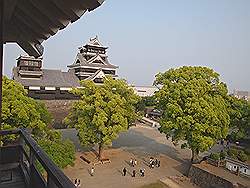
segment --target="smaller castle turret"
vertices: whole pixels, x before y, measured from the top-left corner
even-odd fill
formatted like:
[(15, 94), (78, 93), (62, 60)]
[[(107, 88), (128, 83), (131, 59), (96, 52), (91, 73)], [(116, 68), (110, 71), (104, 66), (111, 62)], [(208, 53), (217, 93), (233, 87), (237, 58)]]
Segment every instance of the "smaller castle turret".
[(42, 77), (42, 69), (41, 71), (42, 65), (42, 58), (36, 58), (29, 56), (19, 56), (17, 59), (17, 71), (18, 75), (22, 78), (38, 78), (38, 79)]

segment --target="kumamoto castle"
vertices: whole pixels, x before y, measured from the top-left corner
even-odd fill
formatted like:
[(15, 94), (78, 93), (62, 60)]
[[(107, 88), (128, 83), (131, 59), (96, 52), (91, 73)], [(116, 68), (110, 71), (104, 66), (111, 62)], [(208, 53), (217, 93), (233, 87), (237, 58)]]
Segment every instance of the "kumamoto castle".
[[(42, 58), (36, 58), (29, 56), (21, 56), (17, 58), (17, 66), (13, 68), (13, 79), (22, 84), (28, 91), (29, 96), (36, 99), (50, 100), (59, 99), (76, 99), (76, 96), (75, 96), (69, 92), (72, 88), (80, 87), (79, 80), (93, 80), (97, 84), (102, 84), (104, 76), (112, 76), (114, 79), (118, 77), (117, 72), (118, 66), (111, 64), (108, 59), (107, 52), (108, 47), (102, 45), (97, 36), (90, 39), (88, 43), (83, 46), (79, 48), (75, 60), (72, 64), (67, 66), (69, 71), (65, 72), (60, 70), (48, 69), (43, 69), (43, 62)], [(143, 96), (151, 96), (156, 90), (156, 88), (152, 86), (133, 86), (133, 88), (138, 95)]]
[(27, 89), (30, 96), (37, 99), (74, 99), (75, 97), (73, 94), (69, 93), (69, 90), (75, 87), (80, 87), (79, 80), (92, 80), (96, 83), (103, 83), (103, 77), (108, 75), (116, 78), (117, 76), (116, 72), (118, 67), (109, 63), (107, 53), (106, 55), (107, 48), (101, 44), (97, 37), (91, 39), (87, 44), (82, 47), (80, 47), (75, 60), (71, 65), (68, 65), (68, 72), (63, 72), (60, 70), (44, 69), (42, 65), (43, 65), (42, 58), (36, 58), (28, 56), (20, 56), (17, 60), (17, 66), (13, 68), (13, 79), (17, 81), (23, 85), (25, 89)]

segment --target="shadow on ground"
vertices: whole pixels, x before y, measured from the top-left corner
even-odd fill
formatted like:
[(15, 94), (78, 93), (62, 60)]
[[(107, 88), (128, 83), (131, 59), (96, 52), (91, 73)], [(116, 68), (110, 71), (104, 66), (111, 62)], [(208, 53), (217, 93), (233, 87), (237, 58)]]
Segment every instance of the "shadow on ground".
[(179, 162), (183, 163), (184, 159), (179, 156), (179, 152), (174, 148), (165, 144), (160, 143), (155, 140), (151, 138), (146, 136), (140, 132), (133, 129), (134, 130), (130, 130), (126, 133), (122, 133), (117, 140), (113, 141), (113, 143), (112, 147), (115, 148), (122, 148), (126, 151), (132, 153), (141, 159), (146, 163), (148, 163), (148, 160), (150, 156), (156, 157), (160, 155), (165, 155)]

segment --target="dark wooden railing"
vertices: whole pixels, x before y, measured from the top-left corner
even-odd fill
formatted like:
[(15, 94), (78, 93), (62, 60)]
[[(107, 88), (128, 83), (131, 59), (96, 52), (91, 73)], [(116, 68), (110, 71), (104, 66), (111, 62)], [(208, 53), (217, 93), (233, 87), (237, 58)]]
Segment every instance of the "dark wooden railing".
[[(18, 161), (23, 172), (26, 181), (27, 187), (46, 188), (76, 188), (73, 184), (69, 179), (54, 163), (47, 155), (38, 145), (35, 141), (25, 129), (18, 129), (14, 130), (0, 130), (0, 137), (8, 135), (19, 135), (19, 142), (16, 146), (15, 154), (22, 155), (18, 157)], [(38, 161), (45, 170), (47, 174), (46, 180), (37, 169), (36, 165)], [(4, 148), (8, 148), (8, 146), (1, 147), (2, 155), (4, 155)], [(3, 164), (4, 160), (0, 158), (0, 163)], [(14, 146), (9, 146), (12, 147)], [(17, 161), (12, 161), (15, 162)]]

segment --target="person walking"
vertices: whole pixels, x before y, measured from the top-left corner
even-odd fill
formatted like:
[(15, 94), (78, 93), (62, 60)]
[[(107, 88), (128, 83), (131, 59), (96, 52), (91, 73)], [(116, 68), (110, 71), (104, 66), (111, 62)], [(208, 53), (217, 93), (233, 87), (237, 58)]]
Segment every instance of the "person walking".
[(135, 158), (134, 162), (134, 166), (138, 165), (137, 164), (137, 160)]
[(78, 186), (77, 182), (79, 181), (76, 179), (75, 178), (74, 185), (76, 187)]
[(134, 164), (132, 157), (130, 160), (130, 166), (133, 166), (133, 162)]
[(153, 157), (150, 157), (149, 163), (149, 167), (152, 168), (153, 166)]
[(162, 161), (158, 160), (158, 165), (157, 163), (158, 169), (161, 165), (161, 162)]
[(132, 172), (132, 177), (135, 177), (136, 175), (136, 173), (135, 168)]
[(92, 167), (90, 173), (91, 176), (94, 176), (94, 167)]
[(81, 187), (81, 183), (79, 178), (77, 184), (77, 188), (80, 188)]
[(145, 169), (140, 169), (140, 173), (141, 177), (144, 177), (145, 173)]
[(123, 176), (126, 176), (127, 170), (124, 166), (123, 171)]
[(142, 177), (146, 176), (145, 175), (145, 169), (142, 169)]
[(155, 159), (155, 166), (158, 167), (158, 161), (159, 160)]
[(152, 162), (151, 167), (152, 168), (154, 168), (155, 164), (155, 160), (152, 160), (151, 164)]

